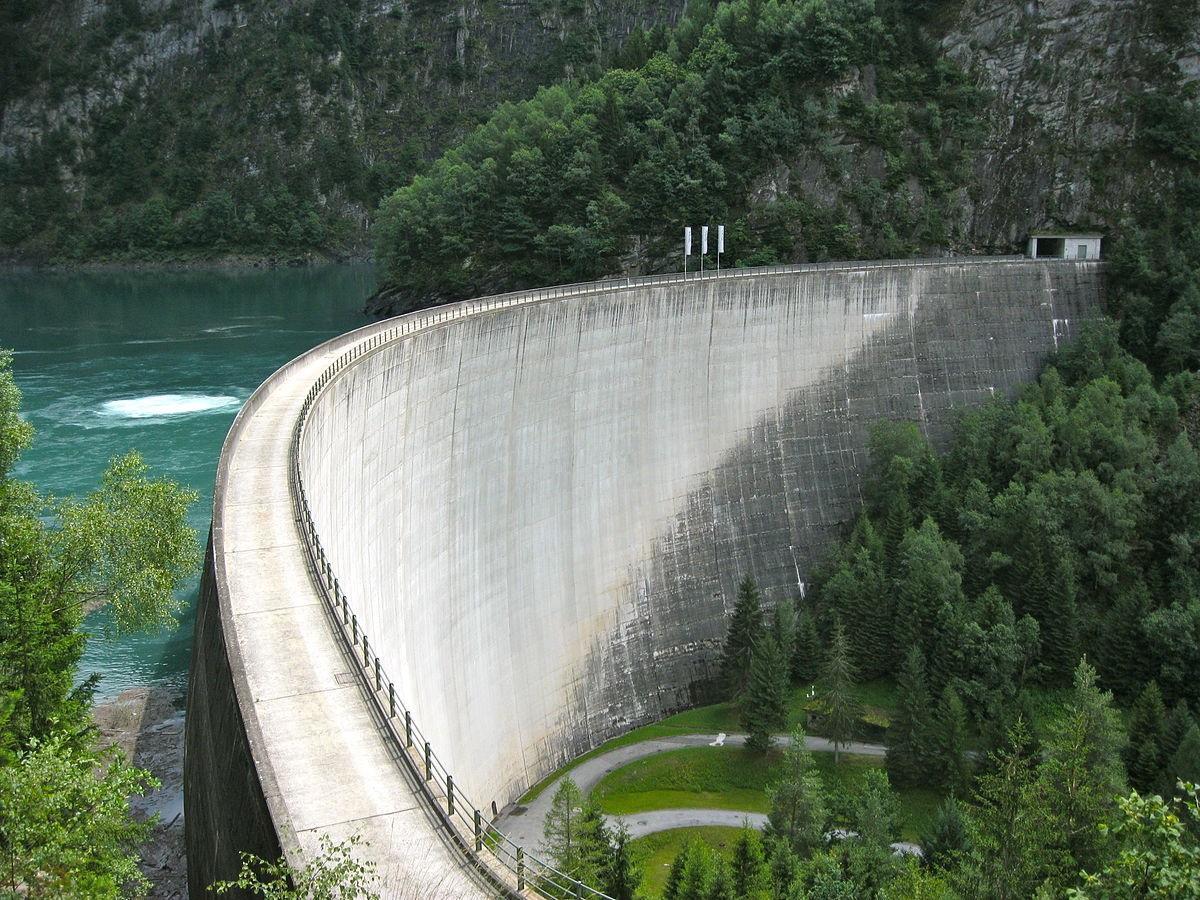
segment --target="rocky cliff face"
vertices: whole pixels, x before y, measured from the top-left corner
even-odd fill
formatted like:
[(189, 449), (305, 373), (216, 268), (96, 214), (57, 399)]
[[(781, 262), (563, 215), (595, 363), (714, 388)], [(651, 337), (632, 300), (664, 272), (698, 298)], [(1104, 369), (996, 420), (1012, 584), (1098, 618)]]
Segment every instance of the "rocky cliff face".
[[(409, 180), (502, 101), (530, 96), (539, 85), (598, 74), (634, 29), (675, 23), (684, 0), (300, 0), (266, 5), (217, 0), (56, 0), (42, 5), (13, 0), (0, 22), (0, 248), (68, 258), (196, 252), (270, 253), (297, 248), (367, 253), (370, 222), (378, 199)], [(921, 249), (1012, 250), (1030, 228), (1057, 225), (1112, 229), (1146, 193), (1170, 190), (1170, 169), (1141, 145), (1155, 96), (1191, 91), (1200, 75), (1200, 18), (1195, 0), (944, 0), (923, 26), (942, 59), (966, 70), (979, 88), (980, 127), (974, 145), (955, 133), (938, 146), (937, 125), (920, 124), (920, 105), (909, 105), (908, 122), (886, 140), (846, 122), (844, 100), (852, 95), (887, 113), (888, 85), (877, 85), (873, 66), (862, 67), (828, 96), (812, 98), (816, 138), (760, 182), (751, 201), (760, 227), (773, 228), (774, 201), (789, 197), (803, 204), (803, 228), (778, 236), (779, 256), (800, 259), (906, 253), (905, 235), (928, 230), (945, 236)], [(630, 266), (653, 271), (655, 261), (639, 259)], [(930, 180), (928, 158), (942, 168)]]
[[(270, 241), (276, 246), (357, 243), (380, 196), (404, 182), (503, 101), (529, 96), (539, 85), (599, 72), (633, 29), (676, 20), (683, 0), (400, 0), (313, 0), (260, 4), (213, 0), (55, 0), (34, 12), (0, 15), (3, 45), (27, 49), (10, 64), (0, 95), (0, 209), (0, 245), (46, 243), (49, 251), (84, 256), (159, 245), (209, 246), (222, 228), (250, 242), (257, 228), (283, 227)], [(158, 195), (177, 224), (193, 209), (197, 228), (164, 242), (143, 232), (141, 205)], [(211, 195), (222, 190), (232, 195), (233, 211), (212, 207)], [(287, 220), (305, 222), (311, 212), (318, 222), (289, 236)], [(63, 241), (66, 232), (81, 234), (79, 247)]]
[(1055, 225), (1109, 227), (1117, 225), (1142, 193), (1167, 189), (1162, 166), (1142, 156), (1137, 145), (1148, 98), (1161, 92), (1187, 92), (1200, 76), (1200, 35), (1195, 2), (1161, 0), (970, 0), (963, 4), (941, 44), (947, 57), (970, 70), (991, 96), (986, 108), (987, 136), (976, 159), (970, 201), (969, 234), (975, 242), (987, 245), (1018, 243), (1028, 229)]

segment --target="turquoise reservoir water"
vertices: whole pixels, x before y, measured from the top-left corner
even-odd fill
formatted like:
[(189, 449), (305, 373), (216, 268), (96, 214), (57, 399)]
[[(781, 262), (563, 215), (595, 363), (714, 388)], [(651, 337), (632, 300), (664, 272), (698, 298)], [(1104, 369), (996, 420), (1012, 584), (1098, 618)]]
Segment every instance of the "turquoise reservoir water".
[[(34, 444), (18, 464), (16, 475), (55, 495), (80, 494), (94, 488), (109, 459), (132, 449), (139, 449), (155, 473), (167, 475), (201, 494), (190, 519), (203, 540), (210, 524), (213, 481), (221, 443), (241, 403), (279, 365), (326, 339), (367, 322), (358, 310), (375, 285), (370, 266), (331, 266), (318, 268), (238, 272), (31, 274), (0, 275), (0, 347), (13, 349), (15, 377), (23, 392), (23, 412), (37, 430)], [(156, 682), (186, 683), (197, 582), (185, 586), (188, 610), (176, 631), (112, 640), (104, 636), (105, 612), (88, 617), (89, 644), (80, 674), (100, 673), (100, 697), (112, 696), (128, 687)]]

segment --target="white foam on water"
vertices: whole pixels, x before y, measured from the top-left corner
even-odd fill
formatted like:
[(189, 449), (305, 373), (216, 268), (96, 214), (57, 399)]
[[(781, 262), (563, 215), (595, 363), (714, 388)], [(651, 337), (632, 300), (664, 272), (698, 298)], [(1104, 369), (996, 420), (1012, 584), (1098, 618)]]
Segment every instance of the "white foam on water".
[(141, 397), (108, 401), (102, 404), (100, 414), (105, 416), (132, 419), (141, 419), (204, 413), (224, 410), (237, 406), (242, 402), (237, 397), (225, 395), (187, 394), (160, 394)]

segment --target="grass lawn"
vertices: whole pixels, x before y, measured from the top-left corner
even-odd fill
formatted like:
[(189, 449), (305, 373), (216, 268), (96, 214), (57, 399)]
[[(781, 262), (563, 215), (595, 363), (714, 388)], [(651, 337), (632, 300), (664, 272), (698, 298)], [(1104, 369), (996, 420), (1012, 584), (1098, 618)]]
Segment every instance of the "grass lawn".
[[(567, 766), (552, 773), (529, 789), (521, 798), (520, 803), (528, 803), (538, 796), (548, 785), (583, 761), (617, 748), (657, 738), (698, 733), (740, 733), (742, 729), (736, 704), (726, 702), (696, 708), (675, 714), (657, 723), (640, 727), (607, 742), (570, 762)], [(896, 704), (896, 686), (890, 681), (879, 680), (856, 686), (855, 692), (864, 709), (863, 719), (886, 727)], [(788, 730), (802, 720), (810, 703), (808, 696), (812, 686), (793, 688), (788, 707)]]
[[(592, 794), (606, 812), (620, 814), (675, 808), (715, 808), (764, 813), (770, 810), (767, 789), (779, 776), (783, 751), (775, 749), (763, 757), (739, 747), (694, 747), (671, 751), (635, 761), (611, 773), (599, 782)], [(814, 753), (816, 768), (823, 780), (835, 820), (845, 822), (849, 814), (848, 804), (868, 768), (883, 767), (881, 758), (844, 754), (836, 767), (831, 753)], [(915, 840), (928, 823), (942, 798), (937, 791), (920, 788), (901, 788), (897, 790), (902, 810), (901, 834), (905, 840)]]
[(661, 832), (630, 841), (630, 847), (643, 868), (642, 891), (647, 897), (661, 897), (672, 862), (688, 841), (696, 841), (706, 844), (727, 858), (731, 857), (740, 829), (727, 827), (711, 826), (710, 827), (684, 828)]

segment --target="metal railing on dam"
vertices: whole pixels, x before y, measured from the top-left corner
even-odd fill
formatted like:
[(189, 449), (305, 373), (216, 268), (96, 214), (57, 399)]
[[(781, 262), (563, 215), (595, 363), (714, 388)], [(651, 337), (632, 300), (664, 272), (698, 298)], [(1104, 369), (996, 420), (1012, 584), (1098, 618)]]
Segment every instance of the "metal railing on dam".
[[(301, 444), (311, 411), (328, 387), (359, 363), (398, 340), (479, 315), (546, 302), (661, 287), (793, 275), (894, 269), (913, 270), (928, 267), (1000, 266), (1009, 263), (1030, 264), (1021, 257), (987, 257), (840, 263), (725, 270), (720, 273), (652, 276), (555, 287), (493, 296), (409, 314), (389, 326), (369, 325), (364, 337), (335, 359), (318, 376), (305, 397), (292, 431), (289, 475), (303, 542), (318, 588), (336, 624), (339, 637), (357, 662), (357, 674), (398, 752), (397, 758), (421, 787), (422, 796), (458, 849), (486, 874), (496, 889), (507, 894), (532, 890), (547, 896), (600, 897), (606, 896), (562, 872), (500, 833), (480, 806), (468, 798), (417, 721), (409, 703), (399, 693), (357, 611), (333, 567), (312, 512), (302, 464)], [(1060, 263), (1038, 262), (1039, 266), (1056, 266)]]

